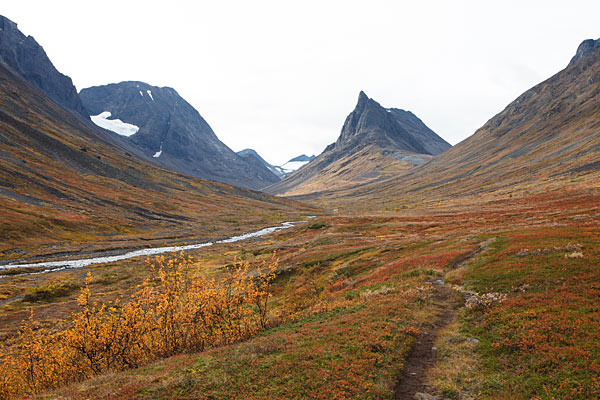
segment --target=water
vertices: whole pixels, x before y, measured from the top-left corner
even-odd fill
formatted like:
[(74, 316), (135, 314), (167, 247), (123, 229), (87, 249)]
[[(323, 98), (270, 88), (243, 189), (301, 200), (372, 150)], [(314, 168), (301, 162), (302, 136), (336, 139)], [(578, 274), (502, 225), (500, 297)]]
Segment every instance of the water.
[(118, 255), (104, 256), (82, 259), (23, 264), (9, 264), (0, 266), (0, 270), (36, 268), (34, 269), (44, 268), (43, 270), (29, 273), (17, 274), (19, 275), (47, 273), (68, 269), (73, 269), (82, 268), (91, 265), (114, 262), (141, 256), (150, 256), (173, 252), (177, 252), (202, 248), (213, 245), (215, 243), (233, 243), (251, 238), (258, 237), (284, 229), (290, 228), (303, 221), (285, 222), (278, 226), (265, 228), (257, 231), (235, 236), (214, 242), (209, 242), (199, 243), (181, 246), (169, 246), (163, 247), (147, 248), (131, 251)]

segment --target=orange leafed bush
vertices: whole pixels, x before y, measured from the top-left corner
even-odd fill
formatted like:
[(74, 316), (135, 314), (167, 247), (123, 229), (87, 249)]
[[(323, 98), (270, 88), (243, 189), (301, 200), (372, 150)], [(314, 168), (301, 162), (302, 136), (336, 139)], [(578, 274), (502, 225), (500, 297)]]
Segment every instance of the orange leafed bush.
[(249, 264), (235, 263), (220, 280), (195, 273), (190, 259), (182, 254), (167, 260), (163, 257), (156, 257), (154, 262), (146, 262), (152, 271), (139, 290), (125, 303), (100, 304), (93, 301), (90, 289), (91, 277), (89, 273), (78, 300), (80, 311), (74, 314), (68, 328), (56, 333), (37, 327), (32, 314), (20, 331), (19, 344), (9, 353), (0, 353), (4, 373), (0, 378), (0, 398), (7, 398), (22, 393), (33, 393), (87, 378), (108, 370), (119, 370), (136, 367), (154, 360), (185, 352), (201, 351), (207, 348), (244, 340), (267, 326), (267, 309), (271, 283), (275, 276), (278, 260), (274, 257), (249, 273)]

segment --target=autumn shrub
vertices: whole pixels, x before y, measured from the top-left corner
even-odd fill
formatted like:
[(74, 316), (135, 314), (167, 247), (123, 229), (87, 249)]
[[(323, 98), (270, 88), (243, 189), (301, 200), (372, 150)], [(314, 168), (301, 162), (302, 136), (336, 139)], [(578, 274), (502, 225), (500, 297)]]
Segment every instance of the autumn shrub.
[(20, 394), (37, 392), (87, 378), (109, 370), (120, 370), (137, 367), (158, 359), (186, 352), (193, 352), (246, 339), (266, 327), (268, 323), (268, 301), (271, 296), (270, 286), (275, 276), (277, 261), (275, 257), (250, 271), (247, 263), (234, 262), (221, 278), (210, 278), (195, 271), (191, 259), (181, 253), (169, 259), (157, 256), (153, 261), (147, 260), (150, 275), (127, 302), (116, 301), (102, 304), (93, 300), (90, 285), (92, 278), (90, 273), (78, 299), (79, 308), (65, 329), (52, 332), (38, 326), (32, 313), (20, 330), (17, 345), (0, 353), (4, 373), (0, 378), (0, 398), (7, 398)]

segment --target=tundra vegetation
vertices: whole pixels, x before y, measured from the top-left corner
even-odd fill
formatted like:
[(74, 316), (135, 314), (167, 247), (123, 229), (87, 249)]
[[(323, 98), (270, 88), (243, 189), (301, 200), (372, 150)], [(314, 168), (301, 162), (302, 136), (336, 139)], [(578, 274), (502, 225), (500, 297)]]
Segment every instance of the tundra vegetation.
[[(431, 393), (450, 399), (583, 399), (600, 397), (599, 315), (600, 272), (598, 268), (600, 211), (597, 189), (578, 186), (477, 204), (426, 205), (420, 204), (373, 215), (323, 214), (311, 222), (252, 241), (220, 244), (179, 257), (154, 260), (148, 265), (136, 260), (86, 268), (92, 273), (80, 270), (28, 276), (5, 276), (0, 283), (0, 291), (8, 302), (0, 306), (0, 330), (4, 368), (3, 389), (36, 394), (41, 398), (235, 398), (241, 396), (254, 399), (333, 398), (384, 399), (397, 397), (403, 374), (413, 368), (411, 351), (425, 334), (436, 338), (434, 362), (421, 378)], [(32, 299), (31, 293), (53, 293)]]

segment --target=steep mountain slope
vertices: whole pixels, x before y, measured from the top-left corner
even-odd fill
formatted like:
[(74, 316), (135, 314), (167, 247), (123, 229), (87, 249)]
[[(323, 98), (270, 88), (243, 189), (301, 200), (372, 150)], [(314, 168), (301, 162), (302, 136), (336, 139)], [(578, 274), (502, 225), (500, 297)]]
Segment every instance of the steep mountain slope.
[(79, 249), (93, 243), (101, 248), (146, 245), (154, 241), (165, 243), (166, 239), (180, 241), (186, 238), (210, 238), (272, 224), (278, 220), (293, 218), (299, 205), (261, 193), (182, 175), (146, 162), (114, 146), (104, 134), (88, 127), (84, 121), (58, 105), (38, 89), (4, 66), (0, 65), (0, 207), (0, 258), (13, 258), (68, 249)]
[(43, 49), (32, 36), (26, 36), (19, 31), (17, 24), (0, 15), (0, 62), (20, 75), (32, 84), (44, 92), (55, 101), (62, 106), (77, 113), (86, 118), (88, 117), (75, 88), (70, 78), (57, 71)]
[(337, 190), (398, 175), (413, 167), (429, 160), (432, 156), (447, 150), (451, 146), (431, 130), (411, 112), (398, 109), (386, 109), (361, 91), (355, 109), (346, 119), (339, 137), (336, 142), (330, 145), (314, 160), (282, 181), (266, 189), (271, 193), (286, 195), (303, 195), (328, 190)]
[(373, 203), (394, 205), (426, 199), (430, 201), (452, 197), (481, 196), (493, 194), (501, 196), (530, 192), (543, 192), (584, 180), (594, 181), (600, 173), (600, 46), (587, 51), (581, 51), (582, 47), (590, 48), (586, 41), (579, 48), (574, 62), (565, 69), (521, 95), (470, 137), (426, 164), (412, 170), (400, 177), (350, 190), (344, 193), (330, 193), (330, 199), (338, 203), (344, 197), (355, 202), (360, 198), (369, 198)]
[(241, 157), (245, 159), (249, 163), (255, 163), (256, 161), (260, 162), (263, 166), (267, 167), (273, 174), (280, 178), (284, 175), (278, 168), (272, 165), (262, 158), (255, 150), (251, 149), (245, 149), (237, 152), (236, 154)]
[(249, 162), (239, 156), (219, 140), (209, 125), (193, 107), (187, 102), (172, 88), (152, 86), (142, 82), (122, 82), (83, 89), (80, 94), (83, 103), (95, 123), (126, 137), (124, 141), (131, 143), (139, 149), (152, 161), (169, 168), (194, 176), (218, 181), (252, 189), (260, 189), (280, 179), (261, 163)]
[(255, 162), (254, 158), (259, 161), (281, 179), (285, 178), (288, 175), (297, 170), (317, 157), (313, 155), (309, 156), (304, 154), (294, 157), (282, 165), (278, 166), (273, 165), (267, 162), (253, 149), (245, 149), (236, 153), (250, 162)]

